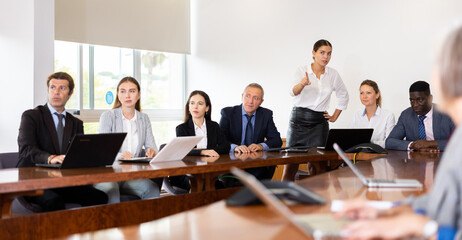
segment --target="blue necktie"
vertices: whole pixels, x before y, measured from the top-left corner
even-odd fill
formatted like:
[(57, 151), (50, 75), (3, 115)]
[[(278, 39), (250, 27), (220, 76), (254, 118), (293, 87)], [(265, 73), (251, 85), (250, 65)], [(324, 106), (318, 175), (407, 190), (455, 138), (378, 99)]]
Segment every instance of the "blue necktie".
[(423, 116), (419, 116), (419, 139), (422, 139), (426, 140), (426, 137), (425, 126), (423, 122), (426, 117), (424, 114)]
[(245, 135), (244, 144), (247, 146), (251, 145), (253, 140), (253, 135), (252, 124), (251, 120), (253, 116), (254, 115), (249, 116), (248, 114), (245, 114), (246, 119), (247, 117), (247, 122)]

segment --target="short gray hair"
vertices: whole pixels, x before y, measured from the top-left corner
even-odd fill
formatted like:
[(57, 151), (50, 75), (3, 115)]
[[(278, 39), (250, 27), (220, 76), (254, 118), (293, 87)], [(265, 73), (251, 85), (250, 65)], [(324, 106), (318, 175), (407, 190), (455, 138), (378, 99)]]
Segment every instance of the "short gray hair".
[(260, 98), (264, 99), (264, 90), (262, 86), (260, 84), (256, 83), (252, 83), (248, 84), (245, 88), (243, 93), (246, 93), (244, 92), (248, 89), (247, 88), (251, 87), (260, 89), (262, 92), (262, 97)]

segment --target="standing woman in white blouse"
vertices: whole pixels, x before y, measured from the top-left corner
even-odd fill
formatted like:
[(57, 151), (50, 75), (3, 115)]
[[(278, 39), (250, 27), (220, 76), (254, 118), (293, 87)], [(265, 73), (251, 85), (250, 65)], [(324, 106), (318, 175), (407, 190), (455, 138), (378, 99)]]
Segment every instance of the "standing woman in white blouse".
[[(332, 46), (329, 41), (321, 39), (317, 41), (314, 45), (312, 53), (313, 57), (313, 63), (299, 67), (296, 72), (295, 77), (291, 85), (290, 94), (293, 98), (294, 106), (291, 113), (290, 123), (287, 136), (287, 147), (298, 146), (323, 146), (326, 140), (329, 128), (329, 122), (335, 122), (342, 111), (346, 109), (349, 98), (348, 93), (340, 76), (336, 70), (327, 66), (331, 58), (332, 50)], [(283, 179), (293, 181), (298, 168), (298, 164), (287, 164), (284, 169)], [(331, 116), (328, 112), (330, 100), (332, 92), (335, 92), (337, 99), (337, 104), (336, 109)]]
[(361, 103), (365, 106), (365, 110), (360, 110), (356, 112), (350, 124), (350, 128), (372, 128), (374, 129), (372, 137), (371, 142), (379, 145), (385, 148), (385, 141), (395, 125), (395, 120), (394, 116), (391, 112), (381, 108), (381, 104), (382, 100), (380, 91), (377, 83), (371, 80), (366, 80), (361, 83), (360, 88), (360, 97)]
[[(141, 112), (140, 101), (140, 86), (136, 79), (132, 77), (124, 77), (118, 84), (115, 102), (112, 110), (103, 113), (100, 118), (99, 133), (127, 132), (126, 137), (118, 154), (116, 159), (129, 159), (133, 157), (140, 157), (144, 155), (148, 157), (154, 157), (157, 152), (150, 121), (148, 115)], [(142, 199), (147, 199), (159, 197), (160, 193), (160, 189), (158, 185), (149, 179), (134, 180), (117, 182), (111, 182), (95, 184), (96, 188), (103, 191), (107, 194), (109, 199), (108, 203), (116, 203), (120, 202), (120, 194), (122, 193), (139, 196)]]

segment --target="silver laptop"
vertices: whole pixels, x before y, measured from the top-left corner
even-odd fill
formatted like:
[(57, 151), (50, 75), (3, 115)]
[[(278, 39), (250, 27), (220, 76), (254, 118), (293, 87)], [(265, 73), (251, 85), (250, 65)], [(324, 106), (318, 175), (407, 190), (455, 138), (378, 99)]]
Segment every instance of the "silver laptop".
[(366, 178), (352, 162), (348, 158), (341, 148), (335, 143), (334, 142), (333, 146), (335, 150), (341, 157), (354, 173), (354, 174), (358, 176), (364, 185), (368, 187), (408, 187), (421, 188), (422, 184), (418, 181), (414, 179), (378, 179)]
[(326, 237), (348, 237), (345, 233), (340, 230), (348, 223), (348, 220), (334, 218), (333, 214), (295, 214), (285, 205), (273, 195), (274, 194), (252, 175), (232, 166), (231, 172), (240, 179), (241, 182), (251, 190), (272, 210), (280, 215), (287, 220), (303, 233), (308, 236), (312, 236), (316, 239), (320, 239)]
[(185, 136), (181, 137), (175, 137), (158, 152), (153, 158), (143, 157), (138, 157), (130, 159), (120, 159), (118, 160), (124, 162), (139, 163), (147, 163), (152, 162), (150, 163), (169, 161), (181, 160), (199, 143), (203, 136)]

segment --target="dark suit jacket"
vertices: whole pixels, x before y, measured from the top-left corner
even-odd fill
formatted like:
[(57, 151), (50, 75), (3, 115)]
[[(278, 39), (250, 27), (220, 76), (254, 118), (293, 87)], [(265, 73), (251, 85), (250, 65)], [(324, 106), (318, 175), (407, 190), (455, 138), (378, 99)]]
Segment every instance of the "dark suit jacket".
[(48, 157), (51, 155), (56, 155), (65, 154), (66, 151), (73, 136), (78, 133), (83, 133), (83, 122), (68, 113), (66, 114), (64, 130), (62, 152), (59, 148), (57, 133), (52, 117), (47, 105), (40, 105), (33, 109), (25, 111), (22, 116), (20, 125), (18, 138), (19, 152), (19, 158), (18, 167), (23, 167), (34, 166), (35, 163), (47, 163)]
[[(419, 120), (417, 115), (413, 109), (409, 107), (401, 113), (397, 123), (391, 132), (386, 140), (385, 145), (387, 149), (400, 150), (407, 150), (408, 146), (411, 142), (419, 139)], [(450, 118), (450, 117), (436, 110), (436, 104), (433, 107), (433, 130), (434, 138), (438, 143), (438, 148), (443, 151), (445, 148), (449, 137), (454, 129), (454, 124)]]
[[(211, 121), (206, 121), (207, 135), (207, 149), (211, 149), (215, 150), (219, 154), (223, 154), (228, 153), (230, 149), (230, 145), (223, 134), (217, 122)], [(195, 131), (194, 124), (191, 118), (186, 122), (181, 124), (176, 127), (176, 136), (195, 136)], [(201, 150), (197, 149), (193, 149), (188, 155), (200, 155)]]
[[(274, 123), (273, 118), (273, 113), (271, 110), (261, 107), (256, 110), (255, 120), (254, 133), (252, 142), (257, 144), (263, 142), (267, 144), (269, 148), (278, 148), (282, 146), (282, 141), (279, 133)], [(226, 138), (229, 142), (237, 145), (241, 145), (242, 131), (242, 105), (238, 105), (236, 106), (223, 108), (221, 111), (221, 115), (220, 126)]]

